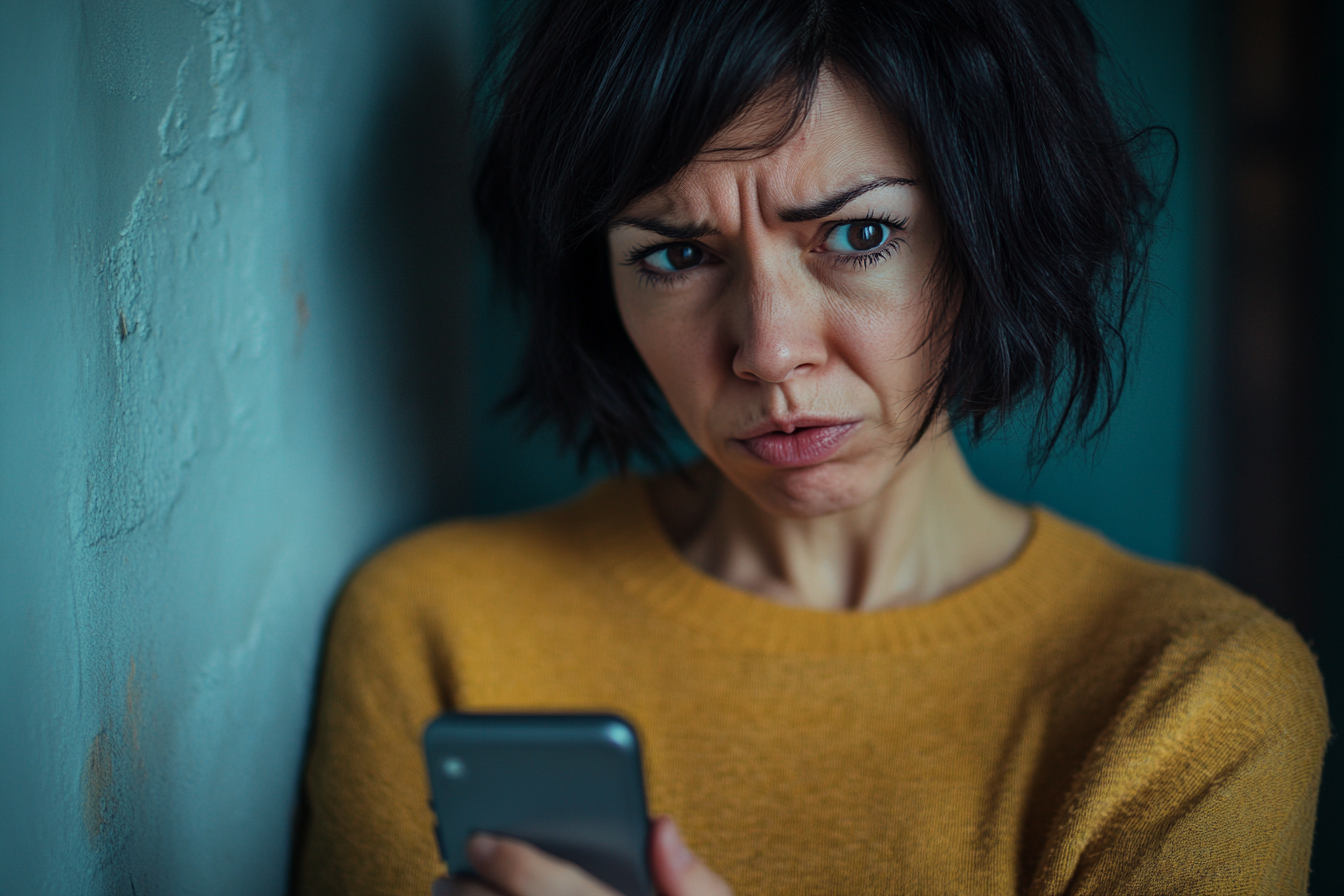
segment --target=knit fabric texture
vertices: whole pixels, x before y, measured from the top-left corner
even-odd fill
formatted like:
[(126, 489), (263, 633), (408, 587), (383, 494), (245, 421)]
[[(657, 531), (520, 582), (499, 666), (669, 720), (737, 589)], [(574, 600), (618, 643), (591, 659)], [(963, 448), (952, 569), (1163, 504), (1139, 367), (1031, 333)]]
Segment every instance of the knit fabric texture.
[(1328, 718), (1315, 658), (1292, 628), (1258, 603), (1202, 571), (1138, 559), (1087, 530), (1037, 508), (1028, 542), (1006, 567), (925, 605), (869, 612), (829, 612), (785, 606), (715, 581), (684, 561), (662, 532), (638, 479), (605, 483), (569, 505), (497, 520), (446, 523), (414, 534), (378, 554), (348, 583), (331, 623), (306, 779), (306, 803), (298, 873), (301, 894), (425, 896), (444, 868), (437, 850), (421, 741), (426, 723), (445, 710), (611, 710), (633, 721), (642, 742), (650, 811), (675, 818), (689, 845), (743, 896), (801, 894), (1304, 894)]

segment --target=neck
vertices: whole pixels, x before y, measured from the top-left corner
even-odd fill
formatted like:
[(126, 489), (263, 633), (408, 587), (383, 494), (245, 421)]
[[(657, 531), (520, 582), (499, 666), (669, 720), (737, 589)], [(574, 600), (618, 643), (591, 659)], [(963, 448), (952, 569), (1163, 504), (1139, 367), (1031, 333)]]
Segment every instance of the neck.
[(673, 477), (658, 481), (653, 490), (654, 504), (673, 540), (687, 561), (728, 584), (786, 604), (831, 610), (877, 610), (924, 603), (967, 584), (1007, 563), (1018, 552), (1028, 533), (1030, 519), (1024, 509), (992, 494), (976, 481), (951, 433), (926, 437), (902, 459), (895, 475), (878, 495), (850, 509), (814, 518), (785, 518), (766, 512), (707, 464), (693, 473), (694, 489)]

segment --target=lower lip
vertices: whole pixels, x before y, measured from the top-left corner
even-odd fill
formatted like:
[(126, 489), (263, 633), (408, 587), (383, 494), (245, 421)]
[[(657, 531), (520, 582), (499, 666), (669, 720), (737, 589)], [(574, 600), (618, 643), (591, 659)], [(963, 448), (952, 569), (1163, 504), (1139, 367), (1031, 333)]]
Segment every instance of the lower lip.
[(859, 425), (855, 422), (843, 424), (800, 428), (791, 433), (773, 432), (747, 439), (737, 440), (746, 450), (768, 465), (781, 468), (802, 467), (822, 463), (834, 455)]

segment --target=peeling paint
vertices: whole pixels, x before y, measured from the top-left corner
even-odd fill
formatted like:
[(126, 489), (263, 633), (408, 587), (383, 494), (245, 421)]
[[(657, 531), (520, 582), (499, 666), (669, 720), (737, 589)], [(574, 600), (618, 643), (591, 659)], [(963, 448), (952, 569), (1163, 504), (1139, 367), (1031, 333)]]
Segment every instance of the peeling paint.
[(186, 89), (188, 68), (194, 57), (194, 46), (178, 66), (172, 97), (159, 124), (160, 153), (164, 158), (171, 159), (180, 155), (190, 146), (190, 136), (187, 129), (189, 113), (189, 102)]

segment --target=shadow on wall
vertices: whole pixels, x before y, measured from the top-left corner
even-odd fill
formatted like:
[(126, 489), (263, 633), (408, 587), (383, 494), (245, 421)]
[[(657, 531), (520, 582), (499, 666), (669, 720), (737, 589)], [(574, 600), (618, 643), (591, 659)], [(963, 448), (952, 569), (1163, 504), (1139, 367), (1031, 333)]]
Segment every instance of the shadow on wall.
[[(403, 36), (397, 63), (369, 120), (368, 138), (350, 183), (333, 185), (340, 213), (332, 243), (350, 251), (332, 262), (367, 291), (364, 317), (370, 329), (368, 339), (381, 347), (387, 380), (382, 389), (397, 420), (402, 453), (419, 490), (414, 517), (404, 521), (404, 529), (471, 510), (472, 486), (474, 315), (481, 283), (481, 250), (470, 210), (471, 157), (469, 84), (453, 57), (454, 48), (430, 27)], [(300, 798), (296, 821), (290, 892), (296, 889), (297, 858), (307, 811)]]
[(423, 486), (422, 507), (427, 520), (463, 512), (469, 507), (474, 382), (472, 334), (475, 293), (480, 289), (481, 252), (470, 212), (471, 140), (469, 126), (469, 87), (443, 41), (425, 33), (406, 37), (400, 66), (372, 120), (371, 137), (353, 196), (349, 245), (362, 247), (368, 254), (357, 262), (368, 265), (361, 280), (371, 286), (370, 303), (386, 328), (390, 384)]

